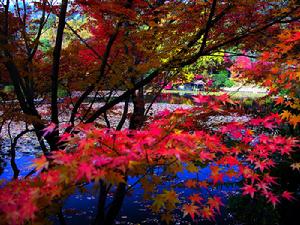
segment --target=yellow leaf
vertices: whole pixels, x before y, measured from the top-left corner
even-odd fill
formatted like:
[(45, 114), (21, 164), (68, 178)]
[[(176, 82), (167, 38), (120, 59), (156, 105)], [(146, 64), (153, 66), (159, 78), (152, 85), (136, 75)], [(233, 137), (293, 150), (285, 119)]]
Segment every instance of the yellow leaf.
[(161, 208), (165, 206), (165, 199), (163, 195), (160, 194), (154, 197), (154, 201), (151, 207), (154, 212), (158, 212)]
[(189, 163), (186, 168), (189, 172), (194, 173), (194, 172), (198, 172), (198, 170), (199, 170), (197, 166), (196, 167), (193, 163)]
[(293, 125), (294, 129), (296, 127), (299, 122), (300, 124), (300, 115), (291, 115), (290, 120), (289, 120), (291, 125)]
[(300, 172), (300, 162), (296, 163), (291, 164), (291, 168), (294, 170), (299, 170)]
[(173, 217), (168, 213), (166, 214), (162, 214), (161, 219), (163, 221), (167, 223), (168, 224), (170, 224), (171, 221), (172, 223)]
[(291, 115), (291, 114), (288, 110), (284, 110), (283, 113), (280, 114), (281, 118), (284, 119), (289, 119)]

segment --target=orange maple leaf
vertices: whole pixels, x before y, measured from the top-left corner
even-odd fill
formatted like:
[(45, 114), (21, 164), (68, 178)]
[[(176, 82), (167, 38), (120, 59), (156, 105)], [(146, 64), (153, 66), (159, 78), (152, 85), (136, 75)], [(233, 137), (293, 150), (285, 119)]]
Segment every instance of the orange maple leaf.
[(197, 182), (194, 180), (190, 179), (185, 182), (185, 186), (189, 188), (193, 188), (197, 187)]
[(208, 198), (207, 204), (208, 203), (210, 207), (210, 208), (215, 209), (220, 215), (220, 207), (224, 205), (222, 202), (220, 197), (215, 196), (211, 198)]
[(280, 114), (281, 118), (284, 119), (289, 119), (291, 115), (291, 114), (288, 110), (284, 110), (283, 113)]
[(283, 104), (285, 99), (281, 96), (279, 96), (276, 100), (276, 104), (274, 105), (278, 105)]
[(35, 165), (36, 169), (36, 170), (40, 170), (46, 168), (44, 169), (48, 169), (49, 163), (49, 162), (45, 156), (44, 155), (38, 158), (33, 160), (34, 163), (33, 168)]
[(183, 217), (188, 216), (186, 215), (190, 215), (193, 220), (194, 220), (195, 215), (199, 215), (198, 208), (199, 210), (199, 207), (192, 204), (184, 204), (182, 210), (183, 208), (183, 213), (184, 213)]
[(205, 219), (212, 220), (214, 219), (214, 212), (212, 208), (208, 207), (204, 207), (200, 212), (201, 216)]
[(300, 124), (300, 115), (291, 115), (290, 119), (289, 120), (291, 124), (292, 124), (295, 129), (298, 124), (299, 122)]
[(200, 204), (203, 199), (199, 194), (194, 194), (190, 196), (189, 195), (189, 199), (194, 203), (199, 203)]

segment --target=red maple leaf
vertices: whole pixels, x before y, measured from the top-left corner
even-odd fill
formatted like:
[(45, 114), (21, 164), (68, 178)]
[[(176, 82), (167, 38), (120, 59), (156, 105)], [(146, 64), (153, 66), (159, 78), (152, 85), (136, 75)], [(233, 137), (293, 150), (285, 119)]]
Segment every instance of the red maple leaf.
[(210, 99), (210, 97), (209, 96), (205, 96), (200, 94), (200, 95), (195, 96), (197, 97), (193, 97), (195, 103), (201, 104), (206, 103), (208, 103)]
[(268, 169), (268, 166), (266, 162), (267, 161), (259, 161), (259, 160), (255, 162), (255, 168), (253, 169), (255, 169), (259, 168), (262, 173), (267, 167)]
[(230, 98), (230, 96), (226, 93), (225, 93), (221, 95), (216, 98), (224, 104), (229, 103), (234, 104), (234, 103)]
[(271, 202), (273, 206), (274, 208), (278, 202), (279, 204), (279, 200), (278, 196), (275, 195), (271, 193), (268, 195), (268, 202)]
[(281, 196), (283, 197), (281, 198), (284, 198), (290, 201), (295, 199), (292, 195), (292, 193), (287, 191), (284, 191)]
[(92, 176), (93, 170), (94, 170), (93, 165), (92, 165), (88, 163), (84, 162), (82, 163), (78, 166), (77, 173), (77, 178), (78, 180), (84, 177), (86, 177), (88, 181), (90, 181)]
[(263, 179), (264, 181), (264, 182), (268, 183), (277, 184), (276, 180), (275, 182), (276, 178), (277, 177), (273, 177), (271, 176), (267, 173), (268, 174), (265, 174)]
[(243, 191), (243, 195), (245, 195), (249, 194), (251, 197), (252, 199), (254, 196), (255, 191), (256, 193), (256, 189), (251, 185), (246, 185), (240, 189), (244, 190)]
[(53, 131), (57, 129), (57, 125), (55, 123), (51, 122), (47, 127), (42, 130), (43, 132), (43, 136), (47, 136), (47, 135), (52, 133)]
[(37, 206), (32, 202), (34, 201), (23, 201), (22, 205), (18, 212), (21, 218), (32, 219), (35, 217), (35, 212), (39, 210), (38, 209)]
[(208, 152), (204, 151), (201, 151), (200, 154), (200, 159), (204, 161), (207, 160), (211, 161), (215, 156), (215, 154), (213, 153)]

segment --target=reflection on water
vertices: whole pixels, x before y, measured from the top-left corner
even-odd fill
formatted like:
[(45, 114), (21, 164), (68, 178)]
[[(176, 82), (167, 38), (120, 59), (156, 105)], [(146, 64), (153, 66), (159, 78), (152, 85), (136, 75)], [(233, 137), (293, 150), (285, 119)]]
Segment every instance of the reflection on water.
[[(20, 153), (16, 152), (16, 159), (15, 161), (18, 166), (20, 170), (19, 178), (20, 177), (21, 178), (26, 176), (33, 168), (31, 167), (32, 163), (32, 161), (35, 157), (35, 155), (34, 154), (30, 154)], [(10, 163), (10, 158), (6, 155), (7, 156), (0, 155), (0, 179), (11, 180), (13, 177), (13, 170)]]
[(3, 173), (4, 172), (4, 168), (5, 168), (7, 163), (5, 159), (4, 159), (2, 155), (0, 155), (0, 177)]
[[(66, 200), (63, 209), (63, 213), (67, 224), (77, 225), (86, 224), (92, 224), (93, 220), (95, 217), (97, 209), (97, 205), (98, 191), (93, 188), (95, 184), (91, 183), (85, 187), (85, 193), (78, 190)], [(149, 208), (152, 202), (145, 202), (142, 197), (143, 195), (143, 191), (139, 183), (127, 196), (119, 216), (117, 220), (116, 224), (160, 224), (159, 215), (154, 215)], [(18, 153), (16, 159), (16, 163), (21, 170), (20, 174), (20, 178), (24, 177), (32, 168), (30, 167), (33, 157), (35, 156), (27, 154), (22, 154)], [(229, 180), (229, 178), (225, 178), (225, 182), (232, 181), (231, 185), (222, 185), (215, 189), (210, 189), (210, 194), (217, 194), (224, 197), (230, 192), (237, 190), (239, 188), (234, 184), (238, 180)], [(196, 178), (196, 175), (185, 171), (178, 173), (178, 177), (171, 182), (167, 183), (160, 187), (160, 191), (167, 189), (172, 185), (182, 183), (187, 179)], [(184, 200), (184, 196), (187, 196), (193, 193), (200, 192), (202, 196), (208, 196), (209, 194), (205, 189), (192, 190), (186, 189), (183, 185), (179, 185), (174, 188), (179, 195), (179, 199)], [(11, 179), (13, 176), (13, 172), (10, 166), (9, 159), (7, 158), (1, 158), (0, 165), (2, 168), (3, 173), (0, 175), (0, 179)], [(182, 213), (179, 211), (175, 216), (176, 224), (192, 224), (188, 217), (182, 219)], [(203, 168), (197, 176), (198, 180), (208, 180), (210, 173), (210, 168)], [(222, 215), (217, 218), (219, 224), (228, 224), (228, 221), (225, 221), (226, 217), (226, 212), (222, 210)], [(134, 177), (130, 177), (127, 183), (132, 184), (136, 182), (138, 178)], [(51, 220), (58, 225), (59, 222), (55, 216)], [(207, 221), (201, 221), (201, 224), (214, 224)], [(109, 195), (108, 202), (112, 200), (112, 195)]]
[[(86, 191), (82, 193), (78, 190), (66, 200), (63, 209), (63, 213), (67, 224), (91, 224), (96, 215), (97, 205), (98, 191), (93, 188), (94, 184), (90, 184), (85, 187)], [(139, 183), (127, 196), (118, 218), (116, 224), (160, 224), (159, 216), (153, 214), (149, 208), (152, 202), (145, 202), (143, 199), (143, 191)], [(28, 174), (33, 169), (30, 166), (35, 156), (34, 152), (22, 153), (17, 151), (16, 159), (16, 163), (21, 171), (19, 177), (22, 178)], [(192, 96), (188, 94), (181, 95), (177, 94), (163, 93), (155, 101), (160, 103), (181, 104), (192, 104)], [(11, 180), (13, 176), (13, 171), (10, 165), (9, 156), (0, 154), (0, 180), (2, 179)], [(160, 187), (160, 192), (164, 189), (169, 189), (171, 185), (183, 183), (188, 179), (195, 178), (196, 175), (185, 171), (178, 174), (178, 177), (171, 182)], [(221, 185), (215, 189), (211, 189), (210, 192), (215, 193), (221, 196), (226, 196), (230, 192), (237, 190), (238, 188), (235, 184), (236, 180), (232, 180), (232, 185)], [(175, 189), (182, 201), (184, 197), (190, 195), (196, 191), (187, 189), (182, 185), (176, 185)], [(182, 213), (179, 211), (175, 216), (176, 224), (192, 224), (188, 217), (182, 219)], [(210, 168), (203, 168), (197, 176), (197, 179), (202, 180), (208, 180), (210, 173)], [(225, 217), (226, 212), (223, 211), (223, 215), (217, 218), (219, 224), (229, 224)], [(138, 178), (129, 176), (128, 183), (132, 184), (136, 182)], [(203, 196), (208, 195), (205, 189), (199, 189), (195, 192), (200, 192)], [(154, 97), (146, 96), (146, 102), (151, 102)], [(56, 224), (60, 224), (56, 217), (50, 219)], [(201, 221), (201, 224), (215, 224), (205, 221)], [(108, 204), (112, 199), (112, 194), (108, 198)], [(30, 149), (34, 149), (34, 146), (26, 146)], [(230, 182), (229, 178), (225, 178), (225, 182)]]

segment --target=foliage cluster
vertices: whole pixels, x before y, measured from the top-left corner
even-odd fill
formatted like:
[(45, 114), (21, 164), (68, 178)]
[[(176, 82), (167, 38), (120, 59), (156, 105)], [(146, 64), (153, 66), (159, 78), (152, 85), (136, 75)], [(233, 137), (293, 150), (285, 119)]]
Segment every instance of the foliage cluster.
[[(292, 130), (299, 128), (299, 33), (300, 4), (298, 0), (278, 1), (258, 0), (244, 1), (240, 0), (178, 1), (150, 0), (107, 0), (17, 1), (1, 0), (0, 5), (0, 63), (1, 79), (12, 84), (15, 90), (1, 97), (1, 129), (13, 121), (26, 122), (26, 129), (11, 139), (10, 154), (15, 180), (1, 184), (0, 197), (0, 224), (43, 223), (49, 213), (61, 215), (59, 211), (65, 197), (71, 194), (75, 188), (94, 181), (99, 188), (99, 206), (95, 223), (108, 225), (113, 223), (122, 205), (126, 192), (131, 190), (127, 181), (128, 176), (138, 177), (145, 191), (145, 198), (153, 201), (152, 210), (163, 213), (162, 219), (168, 222), (172, 219), (172, 213), (177, 207), (194, 219), (200, 216), (207, 219), (213, 219), (223, 204), (219, 196), (202, 196), (198, 189), (204, 189), (209, 193), (209, 185), (215, 186), (233, 177), (243, 180), (242, 193), (251, 197), (261, 194), (275, 207), (282, 199), (293, 200), (293, 194), (276, 187), (277, 180), (270, 174), (270, 170), (283, 160), (289, 162), (294, 170), (299, 170), (300, 164), (291, 157), (293, 151), (300, 151), (295, 137), (275, 135), (274, 129), (288, 119)], [(155, 118), (149, 118), (144, 97), (145, 91), (151, 92), (153, 104), (166, 84), (173, 80), (206, 70), (223, 69), (229, 65), (227, 59), (238, 56), (229, 69), (240, 79), (246, 79), (269, 87), (270, 94), (283, 94), (287, 96), (276, 96), (276, 105), (282, 105), (280, 113), (254, 118), (247, 122), (236, 122), (210, 127), (205, 124), (211, 115), (229, 115), (242, 111), (240, 106), (226, 95), (214, 96), (197, 96), (194, 100), (197, 106), (187, 110), (181, 109), (173, 113), (163, 112)], [(36, 135), (44, 155), (35, 161), (36, 175), (29, 174), (26, 179), (18, 179), (19, 170), (15, 162), (15, 148), (20, 137), (31, 131)], [(172, 186), (160, 193), (158, 188), (162, 182), (175, 177), (176, 173), (184, 169), (196, 174), (204, 165), (211, 169), (210, 179), (202, 182), (195, 179), (186, 180), (185, 187), (196, 191), (179, 205), (179, 197)], [(108, 114), (118, 115), (119, 121), (113, 127)], [(255, 51), (256, 61), (249, 60), (253, 55), (247, 55), (248, 50)], [(109, 193), (114, 196), (111, 204), (106, 200)], [(123, 101), (121, 113), (114, 108)], [(133, 111), (129, 113), (129, 101), (133, 106)], [(123, 128), (128, 120), (128, 129)], [(247, 49), (241, 52), (233, 49)]]

